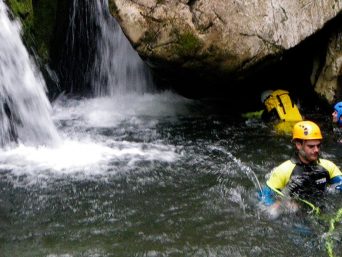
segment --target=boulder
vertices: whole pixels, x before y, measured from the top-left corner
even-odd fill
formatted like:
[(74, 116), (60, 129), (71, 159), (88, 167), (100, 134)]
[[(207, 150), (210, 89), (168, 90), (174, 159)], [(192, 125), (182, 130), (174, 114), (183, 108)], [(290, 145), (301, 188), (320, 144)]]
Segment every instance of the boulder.
[(317, 1), (297, 0), (270, 1), (262, 0), (109, 0), (111, 13), (116, 17), (126, 35), (139, 54), (153, 66), (168, 65), (175, 65), (180, 68), (195, 69), (204, 69), (214, 71), (223, 74), (235, 74), (247, 71), (265, 60), (280, 55), (285, 51), (294, 47), (321, 29), (327, 22), (335, 17), (342, 10), (342, 1), (331, 0)]

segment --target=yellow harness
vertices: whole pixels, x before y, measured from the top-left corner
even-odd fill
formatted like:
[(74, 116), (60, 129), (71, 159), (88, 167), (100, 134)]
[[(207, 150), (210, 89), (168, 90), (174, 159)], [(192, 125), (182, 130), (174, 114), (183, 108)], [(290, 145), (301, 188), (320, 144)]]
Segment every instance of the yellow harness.
[(297, 107), (291, 100), (289, 94), (289, 92), (284, 90), (279, 89), (274, 91), (273, 92), (265, 101), (265, 105), (268, 112), (275, 108), (280, 119), (280, 120), (285, 121), (299, 121), (303, 120), (301, 115)]

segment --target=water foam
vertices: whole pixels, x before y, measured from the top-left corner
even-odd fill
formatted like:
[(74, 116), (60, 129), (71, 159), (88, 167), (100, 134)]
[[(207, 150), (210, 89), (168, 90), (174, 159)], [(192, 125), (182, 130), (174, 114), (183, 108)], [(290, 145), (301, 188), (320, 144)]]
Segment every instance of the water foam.
[(141, 95), (137, 94), (128, 94), (116, 96), (96, 98), (92, 99), (74, 100), (61, 98), (56, 101), (53, 106), (54, 113), (53, 118), (56, 122), (63, 120), (72, 120), (80, 125), (91, 127), (115, 127), (122, 121), (134, 117), (153, 117), (157, 118), (166, 117), (176, 117), (188, 115), (190, 112), (189, 107), (193, 102), (193, 101), (170, 92), (165, 92), (158, 94), (145, 94)]
[(116, 160), (126, 162), (130, 165), (134, 165), (138, 161), (160, 161), (173, 162), (177, 157), (174, 146), (143, 143), (119, 142), (115, 145), (109, 146), (104, 145), (97, 142), (85, 142), (66, 140), (57, 147), (52, 148), (43, 146), (39, 147), (26, 146), (21, 144), (18, 147), (6, 150), (0, 150), (0, 169), (32, 169), (33, 171), (42, 170), (47, 170), (60, 171), (64, 173), (73, 172), (82, 170), (87, 171), (98, 172), (92, 169), (100, 164)]

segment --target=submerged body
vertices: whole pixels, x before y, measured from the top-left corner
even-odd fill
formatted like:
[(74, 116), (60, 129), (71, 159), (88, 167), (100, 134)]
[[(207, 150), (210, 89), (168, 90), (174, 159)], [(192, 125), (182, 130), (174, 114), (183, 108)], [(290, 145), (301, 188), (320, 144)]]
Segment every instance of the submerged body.
[(341, 182), (342, 181), (341, 172), (337, 166), (329, 160), (321, 159), (308, 163), (303, 163), (296, 154), (291, 159), (284, 162), (278, 166), (272, 171), (271, 175), (266, 184), (274, 193), (269, 194), (268, 204), (276, 202), (274, 195), (279, 189), (281, 191), (287, 188), (289, 196), (295, 198), (299, 198), (307, 200), (312, 200), (317, 197), (322, 196), (329, 185)]
[(264, 109), (260, 111), (243, 114), (243, 117), (249, 119), (254, 119), (256, 118), (261, 119), (274, 127), (275, 132), (278, 134), (291, 134), (292, 129), (295, 123), (304, 120), (297, 106), (291, 99), (287, 90), (278, 89), (273, 91), (269, 90), (264, 91), (261, 96), (261, 101), (264, 106)]
[(275, 116), (279, 121), (296, 122), (303, 120), (302, 115), (301, 115), (297, 106), (291, 99), (288, 91), (279, 89), (274, 91), (264, 100), (265, 110), (263, 114), (265, 120), (274, 118)]

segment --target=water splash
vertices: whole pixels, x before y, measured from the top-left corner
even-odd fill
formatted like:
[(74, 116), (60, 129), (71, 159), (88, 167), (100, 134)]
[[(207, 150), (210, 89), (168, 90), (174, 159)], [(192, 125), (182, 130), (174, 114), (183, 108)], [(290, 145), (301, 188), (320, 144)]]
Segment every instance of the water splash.
[(243, 163), (240, 159), (236, 158), (233, 154), (221, 147), (214, 146), (210, 147), (214, 150), (215, 150), (219, 151), (223, 153), (234, 163), (239, 167), (241, 168), (241, 169), (252, 182), (257, 190), (262, 191), (262, 189), (259, 181), (256, 175), (252, 169), (248, 166)]
[(56, 123), (60, 123), (63, 121), (71, 122), (80, 127), (90, 127), (113, 128), (121, 126), (123, 121), (132, 120), (136, 121), (132, 123), (136, 123), (143, 119), (140, 117), (148, 117), (153, 118), (154, 122), (165, 117), (178, 117), (190, 115), (190, 107), (195, 104), (193, 101), (167, 91), (159, 94), (148, 94), (140, 95), (134, 94), (106, 97), (100, 97), (92, 99), (87, 99), (79, 100), (60, 97), (53, 103), (54, 114), (53, 116)]
[(11, 142), (16, 141), (31, 145), (51, 145), (59, 142), (59, 137), (52, 120), (50, 116), (51, 107), (46, 95), (46, 86), (41, 74), (36, 67), (33, 61), (31, 60), (27, 50), (22, 42), (21, 35), (21, 28), (20, 23), (16, 20), (10, 20), (8, 14), (8, 9), (3, 0), (0, 0), (0, 147), (7, 146)]

